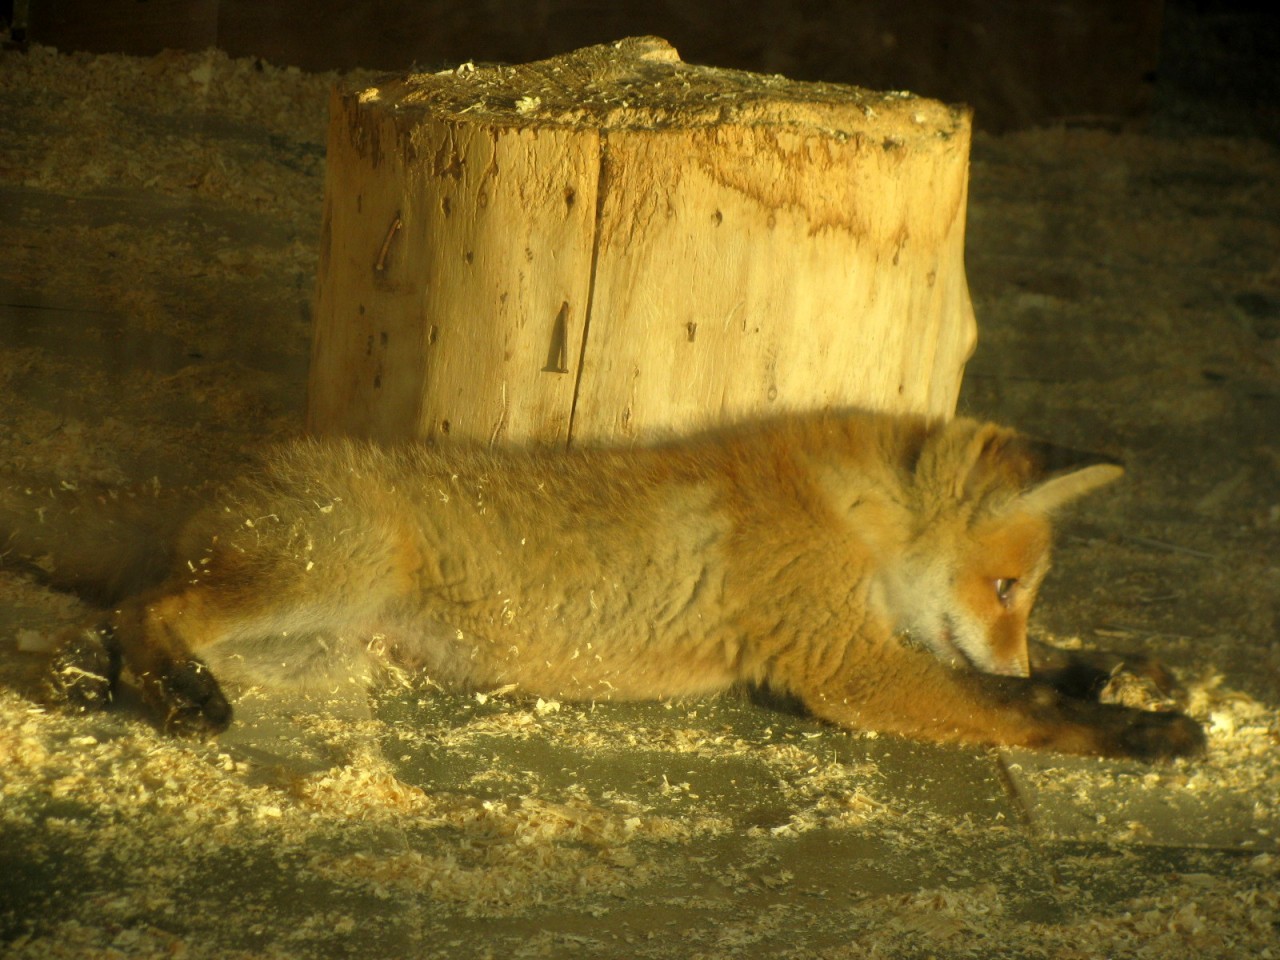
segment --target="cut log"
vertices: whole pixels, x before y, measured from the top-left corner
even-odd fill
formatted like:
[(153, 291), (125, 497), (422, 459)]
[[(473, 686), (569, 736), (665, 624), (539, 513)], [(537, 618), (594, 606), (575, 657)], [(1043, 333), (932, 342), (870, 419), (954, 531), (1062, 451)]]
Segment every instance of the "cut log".
[(970, 118), (968, 111), (918, 97), (688, 65), (662, 40), (640, 37), (518, 67), (464, 65), (456, 70), (394, 78), (371, 88), (333, 92), (322, 241), (308, 407), (309, 430), (389, 439), (454, 437), (489, 442), (582, 443), (679, 434), (705, 426), (783, 412), (852, 406), (950, 416), (976, 333), (963, 265)]

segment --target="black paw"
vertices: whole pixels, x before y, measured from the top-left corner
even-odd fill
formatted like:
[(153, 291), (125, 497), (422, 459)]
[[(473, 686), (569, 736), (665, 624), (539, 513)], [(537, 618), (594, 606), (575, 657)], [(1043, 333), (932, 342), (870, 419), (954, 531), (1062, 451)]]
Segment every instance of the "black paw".
[(220, 733), (228, 727), (232, 719), (232, 709), (209, 668), (200, 660), (192, 658), (172, 663), (163, 673), (145, 676), (142, 680), (145, 698), (158, 709), (166, 732), (182, 735), (205, 736)]
[(1150, 691), (1148, 707), (1158, 700), (1168, 701), (1170, 706), (1186, 706), (1187, 694), (1172, 672), (1156, 658), (1141, 653), (1119, 654), (1108, 651), (1064, 651), (1038, 643), (1033, 649), (1033, 676), (1051, 685), (1061, 693), (1074, 699), (1128, 702), (1120, 697), (1110, 697), (1119, 689), (1146, 689)]
[(1104, 744), (1112, 755), (1148, 761), (1156, 761), (1201, 755), (1206, 747), (1206, 737), (1200, 725), (1188, 715), (1175, 712), (1161, 712), (1116, 708), (1124, 711), (1123, 721), (1118, 726), (1110, 743)]
[[(1121, 656), (1121, 662), (1112, 672), (1108, 687), (1115, 685), (1117, 681), (1123, 684), (1126, 677), (1136, 678), (1145, 683), (1155, 695), (1149, 699), (1155, 700), (1162, 699), (1175, 706), (1186, 706), (1189, 694), (1170, 670), (1156, 658), (1143, 654), (1127, 654)], [(1098, 694), (1102, 700), (1107, 700), (1107, 688), (1105, 688)]]
[(103, 626), (79, 628), (63, 641), (52, 661), (48, 683), (52, 701), (82, 712), (104, 709), (111, 703), (121, 670), (121, 654), (111, 626)]

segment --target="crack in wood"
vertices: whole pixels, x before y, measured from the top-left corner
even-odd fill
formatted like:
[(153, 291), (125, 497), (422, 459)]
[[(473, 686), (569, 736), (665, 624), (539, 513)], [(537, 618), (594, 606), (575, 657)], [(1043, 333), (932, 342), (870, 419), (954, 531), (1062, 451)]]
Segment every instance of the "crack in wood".
[(543, 372), (563, 374), (568, 373), (567, 362), (568, 337), (567, 328), (567, 320), (569, 309), (569, 303), (564, 300), (553, 324), (551, 340)]

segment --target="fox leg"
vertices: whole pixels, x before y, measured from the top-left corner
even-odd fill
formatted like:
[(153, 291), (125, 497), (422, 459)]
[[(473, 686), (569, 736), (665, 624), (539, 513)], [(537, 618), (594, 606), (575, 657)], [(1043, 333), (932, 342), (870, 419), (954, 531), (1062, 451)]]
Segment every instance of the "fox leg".
[(372, 520), (362, 526), (343, 520), (338, 529), (322, 509), (318, 519), (293, 517), (282, 509), (283, 520), (263, 505), (257, 515), (267, 515), (259, 525), (231, 523), (217, 510), (192, 522), (179, 539), (177, 554), (201, 559), (174, 565), (172, 575), (156, 587), (130, 597), (69, 634), (53, 663), (53, 694), (83, 710), (107, 705), (123, 669), (135, 680), (147, 705), (175, 732), (216, 733), (230, 725), (232, 710), (204, 657), (254, 683), (288, 687), (323, 682), (325, 668), (368, 664), (367, 641), (377, 634), (390, 609), (400, 610), (418, 599), (421, 544), (414, 528)]
[(99, 616), (68, 633), (53, 660), (50, 684), (54, 697), (82, 710), (103, 708), (111, 701), (122, 669), (126, 666), (137, 682), (145, 702), (160, 715), (167, 730), (183, 733), (218, 733), (229, 725), (233, 712), (210, 669), (191, 651), (219, 639), (232, 627), (227, 616), (219, 612), (214, 592), (198, 586), (170, 590), (162, 587), (126, 600), (105, 616)]
[(105, 708), (113, 699), (122, 666), (119, 646), (115, 639), (115, 632), (109, 622), (95, 620), (68, 631), (60, 642), (51, 665), (49, 679), (50, 692), (55, 700), (83, 711)]
[(1160, 695), (1180, 705), (1186, 705), (1187, 692), (1172, 672), (1157, 659), (1146, 654), (1093, 650), (1067, 650), (1030, 639), (1028, 643), (1032, 676), (1048, 683), (1066, 695), (1084, 699), (1098, 699), (1099, 695), (1117, 673), (1131, 674), (1149, 681)]
[(1193, 720), (1181, 713), (1143, 711), (1069, 696), (1043, 680), (952, 669), (928, 654), (887, 640), (878, 644), (848, 648), (837, 669), (819, 680), (779, 676), (769, 678), (797, 695), (814, 715), (846, 727), (890, 733), (928, 741), (1037, 748), (1072, 754), (1157, 760), (1197, 754), (1204, 749), (1205, 735)]

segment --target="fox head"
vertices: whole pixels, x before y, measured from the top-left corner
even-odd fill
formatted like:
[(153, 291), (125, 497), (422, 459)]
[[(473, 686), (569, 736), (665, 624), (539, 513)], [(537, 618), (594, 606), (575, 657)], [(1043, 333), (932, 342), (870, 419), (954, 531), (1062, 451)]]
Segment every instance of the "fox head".
[(927, 433), (906, 479), (907, 502), (915, 522), (898, 560), (886, 574), (886, 594), (897, 629), (944, 661), (990, 673), (1028, 675), (1027, 622), (1038, 588), (1049, 566), (1052, 514), (1063, 505), (1121, 476), (1124, 470), (1113, 460), (1034, 441), (996, 425), (958, 419)]

